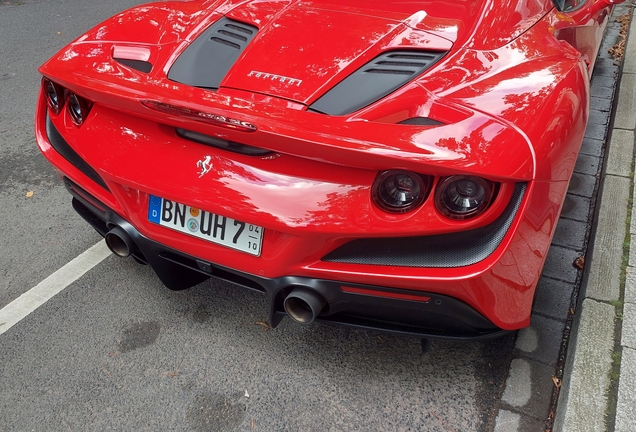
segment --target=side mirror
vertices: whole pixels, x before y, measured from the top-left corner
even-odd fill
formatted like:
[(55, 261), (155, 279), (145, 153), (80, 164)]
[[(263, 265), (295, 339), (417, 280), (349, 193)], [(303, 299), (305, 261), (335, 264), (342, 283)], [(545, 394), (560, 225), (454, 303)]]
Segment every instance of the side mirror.
[(594, 14), (604, 8), (622, 3), (626, 0), (554, 0), (554, 3), (557, 9), (561, 12), (578, 12), (586, 9), (589, 14)]

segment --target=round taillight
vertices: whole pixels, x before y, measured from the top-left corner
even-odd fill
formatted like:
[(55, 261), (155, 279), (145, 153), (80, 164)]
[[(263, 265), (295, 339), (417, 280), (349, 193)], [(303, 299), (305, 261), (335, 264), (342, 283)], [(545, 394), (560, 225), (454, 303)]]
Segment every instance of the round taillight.
[(81, 97), (71, 92), (68, 97), (68, 107), (69, 113), (74, 123), (79, 126), (83, 123), (89, 111), (89, 107), (87, 101)]
[(437, 188), (435, 195), (435, 201), (437, 209), (445, 216), (454, 219), (465, 219), (477, 216), (487, 209), (492, 198), (493, 190), (492, 183), (482, 178), (473, 176), (452, 176), (441, 181)]
[(374, 202), (382, 209), (388, 212), (395, 213), (404, 213), (412, 210), (419, 206), (424, 200), (428, 191), (428, 180), (418, 174), (401, 170), (390, 170), (379, 173), (372, 187), (372, 194)]
[(58, 85), (46, 78), (43, 78), (44, 87), (47, 103), (49, 107), (56, 115), (59, 114), (64, 104), (63, 89)]

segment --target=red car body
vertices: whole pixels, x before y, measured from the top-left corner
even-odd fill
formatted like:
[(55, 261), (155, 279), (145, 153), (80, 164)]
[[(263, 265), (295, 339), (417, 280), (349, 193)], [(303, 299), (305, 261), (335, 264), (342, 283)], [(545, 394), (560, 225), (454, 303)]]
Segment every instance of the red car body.
[[(116, 228), (110, 243), (116, 252), (150, 264), (167, 287), (181, 289), (215, 276), (267, 293), (272, 324), (276, 325), (292, 305), (321, 321), (432, 337), (483, 338), (528, 326), (535, 292), (586, 127), (589, 109), (589, 79), (611, 7), (610, 1), (583, 1), (559, 12), (551, 0), (494, 1), (280, 0), (214, 0), (152, 3), (127, 10), (95, 27), (63, 49), (39, 69), (44, 78), (36, 113), (36, 136), (39, 147), (65, 181), (77, 211), (105, 237)], [(191, 206), (191, 214), (219, 215), (263, 228), (259, 254), (248, 253), (149, 222), (151, 195)], [(433, 55), (432, 63), (392, 91), (354, 82), (348, 91), (328, 93), (347, 78), (387, 53)], [(445, 178), (474, 175), (493, 185), (494, 195), (484, 212), (466, 219), (448, 218), (436, 204), (436, 193)], [(416, 173), (425, 179), (423, 203), (404, 213), (385, 211), (373, 196), (374, 183), (385, 170)], [(211, 29), (220, 23), (244, 37), (232, 62), (205, 56)], [(293, 303), (285, 302), (292, 291), (302, 293)], [(209, 139), (227, 146), (222, 149), (205, 143)], [(50, 105), (57, 92), (59, 107)]]

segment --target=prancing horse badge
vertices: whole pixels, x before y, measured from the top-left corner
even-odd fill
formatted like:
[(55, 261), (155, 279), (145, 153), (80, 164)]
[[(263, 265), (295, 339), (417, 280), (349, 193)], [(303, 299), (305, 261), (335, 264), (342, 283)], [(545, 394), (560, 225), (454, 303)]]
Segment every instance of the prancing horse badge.
[(211, 156), (207, 155), (206, 154), (205, 159), (197, 161), (197, 167), (199, 167), (201, 171), (198, 173), (200, 178), (204, 176), (206, 174), (212, 169), (213, 165), (211, 162)]

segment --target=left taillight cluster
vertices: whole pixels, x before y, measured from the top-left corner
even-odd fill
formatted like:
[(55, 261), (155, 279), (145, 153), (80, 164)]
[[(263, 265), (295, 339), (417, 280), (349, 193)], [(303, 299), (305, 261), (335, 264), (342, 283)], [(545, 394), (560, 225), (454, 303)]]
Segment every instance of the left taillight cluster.
[(43, 78), (42, 83), (49, 109), (55, 114), (60, 114), (66, 105), (69, 114), (74, 124), (80, 127), (87, 118), (93, 103), (46, 78)]
[[(495, 194), (496, 184), (482, 178), (473, 176), (451, 176), (442, 179), (438, 182), (434, 192), (435, 208), (445, 217), (456, 220), (463, 220), (475, 217), (487, 210)], [(431, 192), (433, 181), (432, 177), (422, 175), (402, 170), (388, 170), (378, 174), (372, 188), (373, 201), (378, 207), (387, 212), (400, 214), (412, 211), (420, 206)]]
[(389, 170), (380, 173), (377, 177), (372, 188), (372, 193), (375, 204), (383, 210), (390, 213), (404, 213), (409, 212), (420, 206), (428, 195), (431, 182), (428, 177), (407, 171), (399, 170)]

